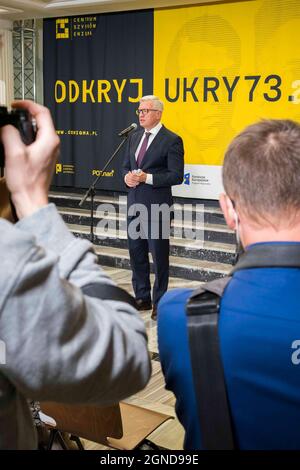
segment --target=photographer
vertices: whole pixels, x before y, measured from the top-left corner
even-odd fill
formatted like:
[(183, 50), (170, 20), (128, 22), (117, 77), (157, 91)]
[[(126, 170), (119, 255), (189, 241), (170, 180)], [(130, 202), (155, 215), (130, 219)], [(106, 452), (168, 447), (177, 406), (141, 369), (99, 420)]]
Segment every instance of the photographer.
[(5, 178), (19, 221), (14, 225), (0, 218), (0, 251), (1, 261), (0, 284), (0, 340), (6, 345), (6, 362), (0, 365), (0, 449), (36, 449), (36, 438), (26, 399), (105, 405), (117, 402), (143, 388), (150, 377), (150, 363), (147, 348), (147, 340), (143, 323), (132, 306), (122, 300), (102, 300), (103, 285), (112, 290), (113, 283), (98, 266), (90, 243), (76, 238), (69, 232), (53, 204), (48, 204), (48, 192), (59, 147), (59, 142), (48, 109), (29, 101), (14, 102), (13, 107), (28, 110), (37, 123), (37, 136), (35, 141), (26, 147), (22, 142), (18, 130), (12, 126), (2, 126), (0, 135), (5, 151)]
[[(234, 448), (246, 450), (300, 450), (299, 422), (300, 418), (300, 339), (300, 317), (299, 313), (300, 297), (300, 127), (299, 123), (288, 120), (264, 120), (248, 127), (231, 141), (225, 156), (223, 168), (223, 182), (226, 193), (221, 195), (220, 204), (229, 228), (235, 231), (245, 250), (229, 278), (215, 280), (201, 287), (202, 306), (212, 307), (212, 303), (202, 294), (213, 293), (221, 296), (217, 335), (213, 348), (204, 348), (199, 337), (200, 328), (194, 330), (195, 343), (204, 351), (198, 371), (205, 367), (219, 342), (233, 431)], [(214, 413), (204, 398), (204, 387), (196, 386), (193, 363), (197, 358), (197, 354), (191, 355), (188, 332), (187, 301), (193, 294), (192, 289), (178, 289), (166, 294), (159, 304), (158, 319), (159, 354), (168, 389), (174, 392), (177, 400), (176, 409), (180, 420), (185, 429), (185, 449), (203, 449), (207, 440), (207, 429), (203, 423), (208, 423), (212, 434), (220, 436), (220, 430), (209, 421)], [(201, 383), (217, 374), (216, 369), (208, 367), (209, 371)], [(211, 387), (210, 393), (212, 397), (220, 396), (216, 387)], [(208, 326), (208, 309), (204, 310), (203, 323)], [(218, 411), (224, 411), (215, 400), (213, 404)]]

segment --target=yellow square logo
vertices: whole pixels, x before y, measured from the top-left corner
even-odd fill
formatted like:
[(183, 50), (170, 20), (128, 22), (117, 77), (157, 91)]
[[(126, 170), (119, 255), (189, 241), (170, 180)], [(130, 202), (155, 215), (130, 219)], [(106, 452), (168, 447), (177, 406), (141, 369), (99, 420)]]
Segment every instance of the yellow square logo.
[(61, 19), (56, 19), (56, 39), (68, 39), (69, 37), (69, 19), (67, 18), (59, 18)]
[(61, 163), (57, 163), (56, 166), (56, 174), (63, 172), (62, 171), (62, 164)]

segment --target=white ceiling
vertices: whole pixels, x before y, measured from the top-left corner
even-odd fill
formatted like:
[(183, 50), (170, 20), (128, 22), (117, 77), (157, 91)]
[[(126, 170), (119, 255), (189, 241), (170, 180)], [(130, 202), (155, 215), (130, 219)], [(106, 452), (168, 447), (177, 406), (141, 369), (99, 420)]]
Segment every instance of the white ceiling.
[(224, 2), (224, 0), (50, 0), (0, 0), (0, 18), (10, 20), (39, 18), (43, 17), (68, 16), (82, 14), (87, 14), (128, 10), (132, 10), (150, 8), (169, 7), (171, 6), (214, 3)]

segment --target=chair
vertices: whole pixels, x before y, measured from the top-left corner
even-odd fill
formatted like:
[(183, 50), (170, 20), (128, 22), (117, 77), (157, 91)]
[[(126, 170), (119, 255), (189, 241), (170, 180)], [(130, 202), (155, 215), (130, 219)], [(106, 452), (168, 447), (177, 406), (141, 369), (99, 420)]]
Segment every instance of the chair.
[(123, 429), (123, 435), (120, 439), (114, 436), (110, 436), (107, 438), (108, 446), (120, 450), (131, 450), (135, 449), (144, 442), (147, 436), (148, 436), (163, 423), (169, 419), (173, 419), (173, 416), (168, 415), (145, 408), (135, 405), (121, 402), (120, 405)]
[(47, 450), (51, 450), (55, 438), (57, 438), (63, 449), (67, 450), (68, 448), (62, 436), (61, 432), (66, 432), (71, 434), (71, 439), (77, 443), (79, 449), (83, 451), (83, 447), (79, 437), (94, 441), (108, 446), (107, 437), (112, 436), (115, 438), (122, 438), (123, 432), (121, 414), (119, 405), (104, 407), (84, 405), (73, 405), (50, 402), (40, 402), (41, 411), (53, 419), (55, 423), (43, 422), (50, 431), (50, 438), (47, 446)]
[(68, 449), (60, 432), (66, 432), (72, 434), (71, 439), (77, 443), (79, 449), (83, 450), (82, 444), (79, 438), (81, 437), (119, 450), (132, 450), (138, 447), (144, 440), (151, 433), (165, 421), (174, 417), (168, 415), (130, 404), (122, 402), (117, 405), (106, 407), (89, 406), (79, 405), (68, 405), (51, 402), (43, 402), (40, 404), (42, 412), (55, 419), (55, 424), (46, 424), (50, 432), (50, 439), (47, 447), (50, 451), (56, 436), (64, 450)]

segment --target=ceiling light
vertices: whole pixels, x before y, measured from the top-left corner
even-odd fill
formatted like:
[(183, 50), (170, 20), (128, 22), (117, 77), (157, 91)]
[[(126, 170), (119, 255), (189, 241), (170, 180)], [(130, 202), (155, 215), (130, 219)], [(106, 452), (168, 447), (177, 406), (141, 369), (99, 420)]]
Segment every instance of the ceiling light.
[(109, 3), (113, 3), (116, 1), (114, 0), (79, 0), (81, 1), (75, 0), (57, 0), (49, 3), (45, 6), (45, 9), (50, 9), (55, 8), (76, 6), (77, 7), (87, 6), (95, 4), (99, 5)]
[(8, 7), (0, 5), (0, 12), (1, 14), (16, 13), (22, 13), (23, 11), (24, 10)]

